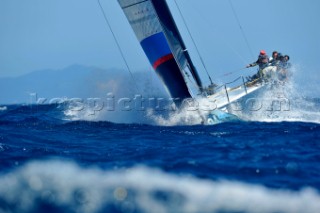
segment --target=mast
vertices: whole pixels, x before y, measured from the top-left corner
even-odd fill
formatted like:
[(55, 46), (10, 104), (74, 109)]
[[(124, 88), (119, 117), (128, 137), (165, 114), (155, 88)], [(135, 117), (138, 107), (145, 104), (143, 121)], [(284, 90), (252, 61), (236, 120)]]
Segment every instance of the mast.
[(118, 1), (124, 12), (140, 43), (151, 64), (163, 83), (172, 98), (179, 99), (174, 102), (178, 105), (180, 105), (183, 99), (192, 97), (186, 82), (184, 74), (184, 69), (188, 68), (194, 79), (199, 91), (202, 92), (202, 83), (195, 67), (192, 62), (189, 54), (186, 50), (185, 45), (180, 34), (167, 4), (165, 0), (118, 0)]

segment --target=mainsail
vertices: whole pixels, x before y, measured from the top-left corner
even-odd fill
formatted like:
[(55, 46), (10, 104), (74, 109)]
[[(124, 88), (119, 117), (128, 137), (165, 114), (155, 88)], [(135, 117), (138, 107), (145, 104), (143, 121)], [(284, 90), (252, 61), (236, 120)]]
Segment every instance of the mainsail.
[(131, 25), (144, 51), (153, 67), (160, 78), (161, 78), (171, 97), (180, 99), (181, 100), (192, 97), (191, 92), (186, 83), (186, 77), (183, 71), (187, 68), (191, 74), (197, 87), (198, 92), (202, 92), (203, 87), (197, 71), (191, 60), (190, 56), (187, 51), (185, 45), (179, 32), (165, 0), (118, 0), (118, 1)]

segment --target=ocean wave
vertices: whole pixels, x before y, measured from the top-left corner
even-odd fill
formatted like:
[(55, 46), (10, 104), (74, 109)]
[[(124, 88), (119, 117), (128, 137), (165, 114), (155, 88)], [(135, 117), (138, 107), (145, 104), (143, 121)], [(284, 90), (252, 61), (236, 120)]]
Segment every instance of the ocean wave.
[(7, 107), (5, 106), (0, 106), (0, 111), (6, 111), (7, 109)]
[(297, 191), (270, 189), (263, 186), (237, 182), (204, 180), (187, 175), (177, 175), (166, 173), (160, 170), (143, 167), (136, 167), (126, 170), (106, 171), (96, 168), (83, 168), (72, 162), (58, 161), (39, 161), (30, 163), (10, 173), (0, 176), (0, 212), (12, 213), (19, 212), (96, 212), (153, 212), (157, 213), (176, 212), (261, 212), (267, 213), (276, 212), (291, 213), (300, 212), (311, 213), (320, 212), (320, 195), (316, 190), (308, 188)]

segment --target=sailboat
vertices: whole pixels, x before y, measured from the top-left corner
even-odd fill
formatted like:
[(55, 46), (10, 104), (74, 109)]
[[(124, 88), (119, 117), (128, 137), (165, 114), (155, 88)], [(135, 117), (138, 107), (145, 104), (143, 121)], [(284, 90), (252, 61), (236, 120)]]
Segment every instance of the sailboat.
[(237, 116), (231, 113), (229, 109), (230, 104), (243, 98), (246, 98), (250, 94), (264, 87), (264, 83), (254, 82), (246, 82), (244, 78), (240, 77), (229, 84), (236, 85), (231, 87), (226, 84), (219, 86), (215, 85), (210, 78), (211, 84), (207, 86), (204, 86), (197, 70), (188, 51), (181, 35), (168, 6), (166, 0), (117, 0), (125, 14), (140, 44), (153, 68), (161, 80), (168, 93), (173, 99), (176, 105), (180, 107), (184, 100), (192, 98), (205, 98), (215, 103), (216, 109), (213, 109), (204, 119), (203, 123), (210, 124), (215, 124), (232, 120), (237, 120)]

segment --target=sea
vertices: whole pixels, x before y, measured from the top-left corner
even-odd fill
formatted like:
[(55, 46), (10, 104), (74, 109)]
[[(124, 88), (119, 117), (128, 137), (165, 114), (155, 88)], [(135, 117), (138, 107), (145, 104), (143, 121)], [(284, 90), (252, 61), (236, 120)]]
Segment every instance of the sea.
[(52, 213), (100, 213), (104, 212), (147, 213), (211, 212), (224, 213), (320, 213), (320, 98), (296, 97), (291, 99), (290, 108), (284, 107), (275, 113), (268, 109), (258, 113), (239, 112), (240, 120), (213, 125), (203, 125), (197, 121), (197, 113), (191, 112), (172, 111), (166, 114), (149, 109), (130, 110), (126, 105), (121, 111), (111, 110), (107, 103), (108, 112), (100, 112), (97, 103), (89, 103), (91, 111), (79, 106), (79, 99), (75, 103), (69, 100), (57, 103), (0, 105), (0, 213)]

